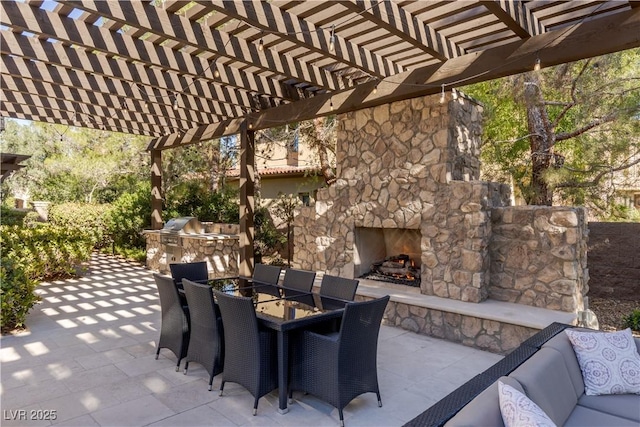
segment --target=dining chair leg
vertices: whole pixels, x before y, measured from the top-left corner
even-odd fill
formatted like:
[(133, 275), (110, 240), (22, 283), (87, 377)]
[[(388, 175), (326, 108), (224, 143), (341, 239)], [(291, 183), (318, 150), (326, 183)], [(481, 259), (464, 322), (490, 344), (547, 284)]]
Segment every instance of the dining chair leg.
[(377, 394), (378, 402), (378, 406), (381, 407), (382, 407), (382, 403), (380, 393), (378, 390), (376, 393)]
[(256, 416), (257, 414), (257, 410), (259, 398), (255, 398), (253, 413), (253, 416)]
[(223, 394), (223, 390), (225, 383), (223, 380), (221, 383), (219, 394), (219, 396), (222, 396)]
[(178, 359), (178, 361), (176, 367), (176, 372), (179, 372), (180, 368), (180, 365), (181, 359)]
[(185, 362), (185, 365), (183, 373), (185, 375), (187, 375), (188, 368), (189, 362), (187, 362), (189, 361)]
[(156, 353), (155, 358), (157, 361), (159, 357), (160, 347), (158, 347)]
[(208, 391), (211, 391), (212, 390), (212, 386), (214, 375), (212, 375), (214, 374), (210, 375), (209, 385), (208, 387)]
[(337, 410), (339, 411), (340, 426), (343, 427), (344, 427), (344, 420), (343, 413), (342, 409)]

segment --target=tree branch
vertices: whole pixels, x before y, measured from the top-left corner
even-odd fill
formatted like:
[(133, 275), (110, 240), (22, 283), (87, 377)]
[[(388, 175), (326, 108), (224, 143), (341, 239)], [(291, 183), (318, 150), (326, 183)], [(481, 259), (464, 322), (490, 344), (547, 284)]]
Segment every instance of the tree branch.
[(592, 129), (605, 123), (611, 122), (615, 120), (617, 116), (617, 113), (612, 113), (602, 118), (595, 120), (582, 127), (571, 132), (568, 132), (556, 134), (556, 141), (560, 141), (570, 139), (580, 135)]
[[(565, 181), (565, 182), (555, 185), (555, 188), (583, 188), (596, 186), (600, 181), (606, 174), (616, 172), (627, 169), (637, 164), (640, 164), (640, 155), (635, 160), (629, 163), (624, 164), (615, 168), (611, 167), (598, 173), (593, 180), (581, 182), (576, 180)], [(584, 173), (588, 173), (586, 170)]]

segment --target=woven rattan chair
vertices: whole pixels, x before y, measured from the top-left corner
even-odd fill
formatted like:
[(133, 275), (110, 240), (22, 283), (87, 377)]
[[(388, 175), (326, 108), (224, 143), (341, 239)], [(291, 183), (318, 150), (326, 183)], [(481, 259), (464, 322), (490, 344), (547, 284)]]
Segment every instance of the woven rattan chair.
[(226, 382), (235, 382), (246, 388), (255, 397), (253, 415), (257, 413), (258, 402), (261, 397), (278, 387), (277, 370), (277, 339), (274, 331), (260, 328), (258, 323), (252, 298), (248, 297), (238, 297), (214, 291), (223, 320), (225, 341), (225, 363), (220, 390), (221, 396)]
[(186, 376), (190, 362), (196, 362), (202, 365), (209, 374), (209, 391), (211, 391), (214, 376), (222, 372), (224, 360), (224, 347), (222, 321), (213, 298), (212, 288), (208, 285), (195, 283), (187, 279), (182, 280), (183, 285), (190, 312), (190, 335), (188, 351), (185, 360), (184, 372)]
[(306, 330), (293, 344), (290, 367), (289, 398), (294, 390), (302, 391), (313, 395), (325, 401), (338, 409), (341, 426), (344, 426), (343, 408), (356, 397), (367, 392), (376, 392), (378, 399), (378, 404), (382, 407), (377, 376), (377, 344), (380, 325), (389, 296), (378, 299), (362, 302), (347, 303), (339, 333), (324, 335)]
[(287, 289), (294, 290), (302, 292), (311, 292), (314, 282), (316, 273), (313, 271), (302, 270), (292, 269), (286, 269), (285, 272), (282, 285), (285, 289), (285, 296)]
[(345, 300), (352, 301), (354, 300), (359, 281), (355, 279), (351, 279), (335, 276), (325, 274), (322, 279), (320, 289), (320, 295)]
[(175, 263), (169, 265), (172, 276), (176, 284), (180, 284), (183, 279), (199, 282), (208, 280), (208, 270), (206, 261), (199, 261), (201, 262), (179, 263)]
[(254, 271), (252, 279), (254, 283), (264, 284), (268, 284), (277, 285), (279, 281), (281, 271), (281, 267), (263, 264), (255, 264)]
[(189, 311), (188, 307), (183, 305), (180, 300), (178, 290), (172, 278), (155, 273), (153, 275), (157, 286), (161, 305), (161, 329), (156, 352), (156, 359), (158, 359), (161, 348), (168, 348), (178, 357), (176, 368), (178, 372), (181, 360), (186, 356), (189, 344)]

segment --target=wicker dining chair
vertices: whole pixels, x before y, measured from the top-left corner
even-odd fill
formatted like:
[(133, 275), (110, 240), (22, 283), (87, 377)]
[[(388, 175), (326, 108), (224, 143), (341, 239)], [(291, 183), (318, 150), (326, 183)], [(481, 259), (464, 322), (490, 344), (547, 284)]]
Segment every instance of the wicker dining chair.
[(357, 279), (351, 279), (324, 274), (320, 287), (320, 295), (344, 300), (353, 301), (356, 293), (359, 282)]
[(315, 280), (316, 272), (312, 271), (294, 269), (290, 269), (285, 270), (285, 271), (282, 285), (286, 292), (287, 289), (291, 289), (303, 292), (311, 292)]
[(382, 406), (377, 375), (377, 345), (380, 326), (384, 311), (390, 297), (388, 296), (368, 301), (347, 303), (339, 332), (327, 335), (323, 335), (312, 331), (306, 331), (293, 343), (290, 364), (289, 399), (294, 390), (301, 391), (311, 394), (325, 401), (338, 409), (341, 426), (344, 426), (343, 408), (356, 397), (367, 392), (376, 392), (379, 406)]
[(183, 278), (183, 285), (190, 312), (190, 335), (188, 351), (185, 360), (184, 372), (186, 376), (190, 362), (200, 363), (209, 373), (209, 391), (211, 391), (214, 377), (222, 372), (224, 364), (224, 345), (222, 320), (214, 300), (211, 286), (204, 284), (199, 284)]
[(252, 280), (255, 283), (264, 284), (268, 284), (277, 285), (279, 281), (281, 272), (281, 267), (263, 264), (255, 264)]
[(234, 296), (217, 291), (213, 291), (221, 313), (224, 326), (225, 352), (224, 357), (225, 363), (220, 390), (221, 397), (226, 382), (235, 382), (246, 388), (255, 398), (253, 416), (257, 413), (258, 402), (260, 398), (278, 387), (277, 370), (277, 339), (274, 331), (260, 328), (258, 322), (252, 298)]
[(184, 278), (192, 281), (204, 281), (208, 280), (208, 269), (206, 261), (198, 261), (200, 262), (178, 263), (169, 264), (172, 277), (177, 284), (181, 283)]
[(180, 363), (182, 359), (186, 356), (189, 344), (189, 311), (188, 307), (182, 304), (180, 299), (178, 290), (172, 278), (155, 273), (153, 275), (159, 293), (161, 308), (161, 327), (156, 354), (156, 359), (158, 359), (161, 348), (168, 348), (176, 355), (177, 359), (176, 371), (179, 371)]

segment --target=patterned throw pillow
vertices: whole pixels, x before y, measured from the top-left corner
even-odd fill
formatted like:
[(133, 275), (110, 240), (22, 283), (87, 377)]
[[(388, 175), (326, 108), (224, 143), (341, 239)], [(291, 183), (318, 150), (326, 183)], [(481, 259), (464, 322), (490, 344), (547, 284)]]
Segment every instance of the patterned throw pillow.
[(499, 403), (503, 421), (506, 427), (556, 427), (553, 421), (545, 414), (543, 410), (525, 395), (514, 388), (498, 380), (499, 398)]
[(588, 332), (566, 329), (565, 331), (572, 345), (581, 369), (587, 395), (627, 394), (625, 393), (640, 394), (640, 357), (630, 329), (613, 332)]

